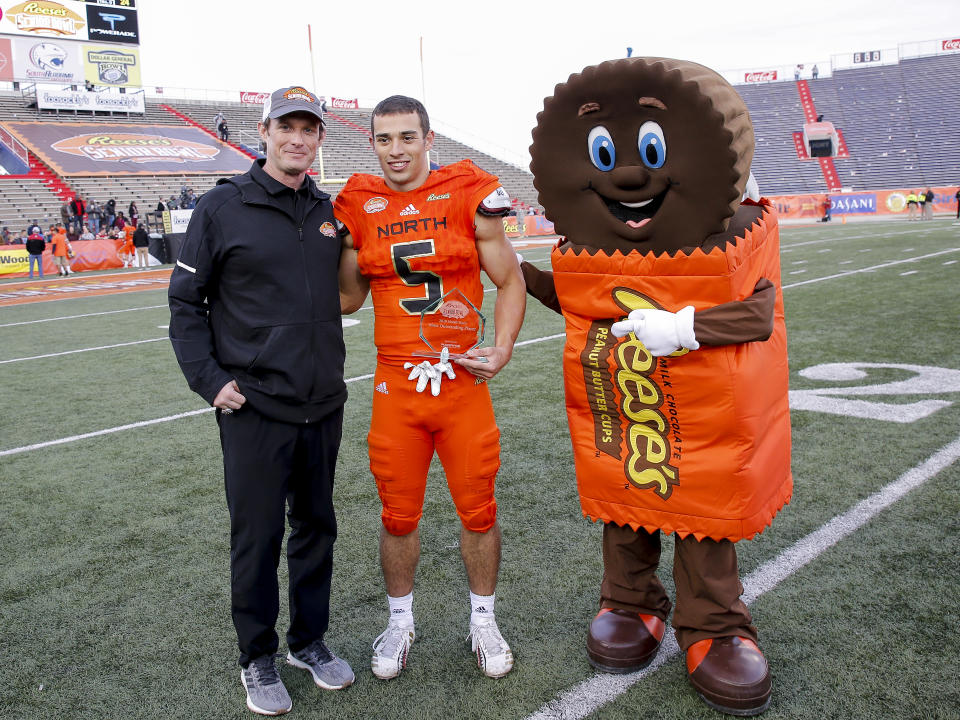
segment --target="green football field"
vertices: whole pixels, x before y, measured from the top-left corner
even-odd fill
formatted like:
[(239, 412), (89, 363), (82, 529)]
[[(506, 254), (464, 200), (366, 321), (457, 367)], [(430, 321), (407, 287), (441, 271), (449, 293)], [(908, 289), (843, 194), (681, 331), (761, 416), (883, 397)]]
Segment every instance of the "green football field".
[[(790, 354), (794, 498), (761, 536), (739, 544), (742, 578), (774, 680), (774, 699), (764, 718), (960, 718), (960, 227), (939, 220), (782, 228), (782, 272)], [(3, 382), (0, 422), (0, 718), (253, 718), (245, 708), (229, 606), (228, 530), (219, 444), (213, 415), (186, 386), (165, 336), (169, 318), (164, 290), (0, 306), (0, 370)], [(363, 308), (346, 328), (348, 399), (335, 498), (339, 521), (329, 645), (357, 671), (356, 685), (339, 692), (320, 692), (303, 671), (278, 663), (294, 702), (293, 718), (721, 718), (697, 699), (670, 632), (656, 664), (636, 675), (615, 676), (593, 673), (583, 648), (587, 626), (596, 611), (601, 572), (600, 529), (580, 515), (562, 393), (562, 319), (531, 300), (514, 359), (490, 384), (503, 440), (497, 494), (504, 546), (497, 605), (498, 623), (517, 656), (514, 672), (496, 682), (480, 675), (466, 639), (469, 612), (465, 574), (458, 555), (459, 524), (438, 466), (431, 471), (421, 532), (424, 545), (414, 601), (418, 633), (407, 668), (397, 680), (378, 682), (369, 671), (370, 645), (387, 620), (377, 552), (380, 506), (368, 468), (365, 441), (373, 389), (372, 310)], [(672, 593), (672, 539), (666, 539), (661, 578)], [(549, 249), (525, 249), (525, 258), (547, 268)], [(484, 312), (492, 318), (494, 293), (488, 293)]]

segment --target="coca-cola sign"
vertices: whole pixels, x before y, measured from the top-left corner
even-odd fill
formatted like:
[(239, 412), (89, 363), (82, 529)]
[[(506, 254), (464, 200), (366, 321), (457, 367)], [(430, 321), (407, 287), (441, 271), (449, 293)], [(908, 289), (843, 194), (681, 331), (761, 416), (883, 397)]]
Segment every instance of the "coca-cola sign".
[(359, 107), (357, 99), (344, 99), (332, 97), (331, 102), (332, 107), (337, 108), (357, 109)]
[(760, 82), (777, 81), (777, 70), (771, 70), (769, 71), (765, 71), (749, 72), (745, 73), (745, 82)]
[(946, 51), (949, 50), (960, 50), (960, 38), (954, 38), (956, 39), (944, 40), (942, 42), (942, 49)]
[(240, 91), (240, 100), (242, 103), (263, 105), (271, 93), (263, 92)]

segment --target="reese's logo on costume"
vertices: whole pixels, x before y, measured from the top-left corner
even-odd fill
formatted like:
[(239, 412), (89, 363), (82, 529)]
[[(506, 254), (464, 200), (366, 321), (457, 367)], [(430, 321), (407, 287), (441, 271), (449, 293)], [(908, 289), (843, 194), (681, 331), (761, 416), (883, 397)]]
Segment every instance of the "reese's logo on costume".
[(387, 207), (388, 202), (385, 198), (377, 196), (366, 201), (363, 207), (366, 213), (371, 214), (383, 211)]
[[(670, 393), (665, 391), (670, 385), (668, 363), (652, 356), (644, 345), (631, 334), (619, 342), (610, 330), (613, 320), (593, 321), (587, 336), (587, 342), (580, 356), (589, 403), (594, 422), (596, 450), (624, 462), (625, 479), (639, 489), (650, 489), (663, 499), (668, 499), (679, 482), (678, 468), (669, 461), (679, 459), (681, 436), (677, 409)], [(612, 291), (612, 299), (625, 313), (642, 308), (662, 309), (660, 305), (644, 295), (628, 288), (618, 287)]]
[(52, 149), (72, 155), (84, 157), (95, 161), (140, 163), (151, 162), (173, 162), (180, 163), (209, 161), (219, 153), (219, 149), (214, 146), (177, 138), (155, 135), (124, 133), (78, 135), (63, 139), (51, 145)]

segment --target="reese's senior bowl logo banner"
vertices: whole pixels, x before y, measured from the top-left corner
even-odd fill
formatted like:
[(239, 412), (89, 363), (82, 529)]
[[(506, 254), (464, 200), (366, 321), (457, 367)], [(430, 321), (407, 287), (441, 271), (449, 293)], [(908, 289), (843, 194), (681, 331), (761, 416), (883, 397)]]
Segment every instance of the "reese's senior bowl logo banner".
[(85, 3), (74, 0), (64, 0), (57, 2), (50, 0), (30, 0), (16, 3), (0, 2), (0, 33), (5, 33), (73, 39), (87, 39), (87, 23)]
[(233, 175), (249, 170), (251, 161), (249, 157), (229, 146), (220, 143), (206, 133), (194, 127), (176, 126), (150, 126), (126, 124), (29, 122), (8, 122), (3, 125), (32, 151), (38, 155), (60, 175), (90, 175), (202, 174)]

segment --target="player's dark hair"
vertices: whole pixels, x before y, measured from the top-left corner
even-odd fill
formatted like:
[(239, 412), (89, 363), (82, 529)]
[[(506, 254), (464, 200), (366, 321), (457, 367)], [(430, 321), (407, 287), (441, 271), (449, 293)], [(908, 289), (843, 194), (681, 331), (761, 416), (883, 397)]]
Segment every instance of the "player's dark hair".
[(400, 114), (416, 113), (419, 118), (422, 132), (424, 137), (430, 132), (430, 123), (426, 109), (420, 101), (410, 97), (399, 95), (395, 95), (378, 102), (371, 115), (371, 133), (373, 133), (373, 121), (375, 117), (382, 116)]

